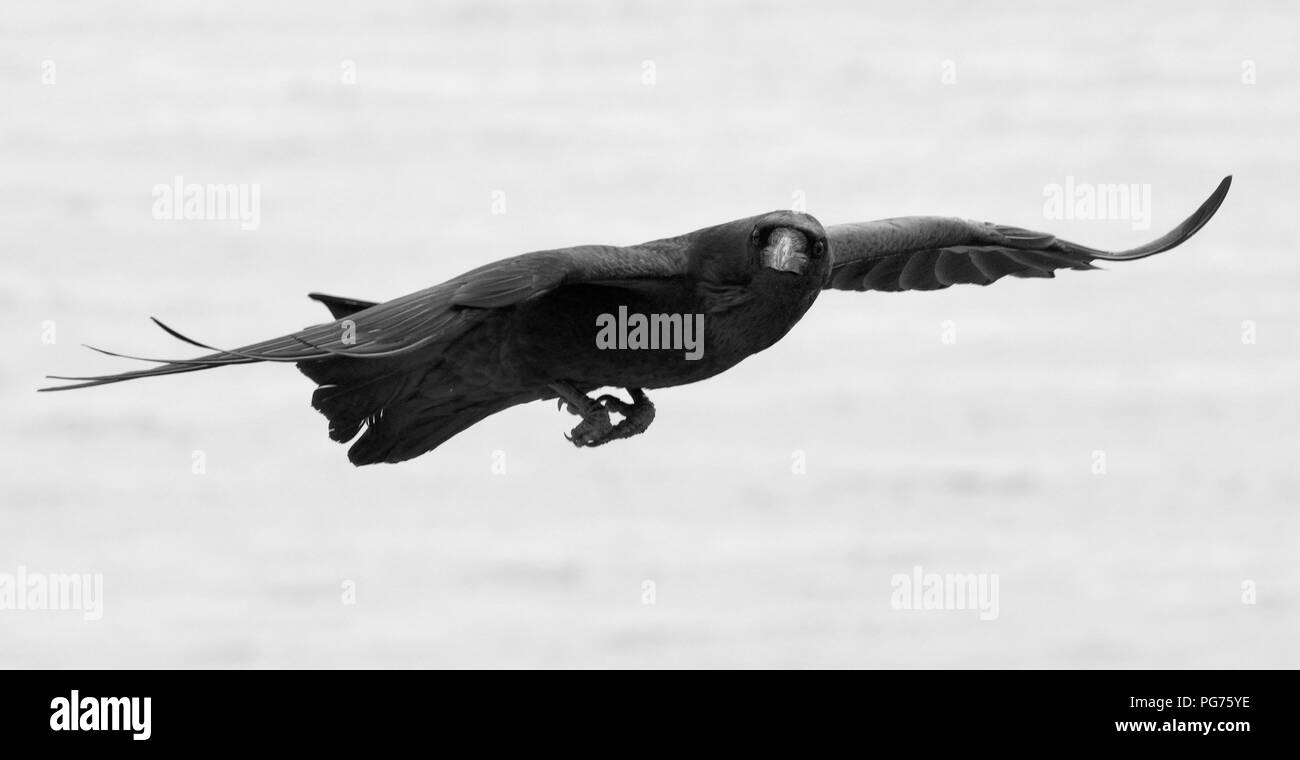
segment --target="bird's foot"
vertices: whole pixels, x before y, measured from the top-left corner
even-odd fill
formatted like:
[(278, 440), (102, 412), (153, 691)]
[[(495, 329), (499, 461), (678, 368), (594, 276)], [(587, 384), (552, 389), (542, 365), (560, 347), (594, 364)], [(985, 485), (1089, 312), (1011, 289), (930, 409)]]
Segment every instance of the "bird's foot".
[(614, 429), (609, 417), (609, 412), (597, 404), (592, 404), (594, 408), (583, 415), (582, 421), (564, 436), (577, 447), (591, 447), (601, 445), (608, 440)]
[[(633, 401), (629, 404), (612, 395), (604, 395), (594, 400), (580, 393), (569, 384), (558, 384), (550, 386), (560, 396), (557, 406), (582, 417), (582, 421), (564, 437), (577, 447), (595, 447), (613, 440), (632, 437), (645, 431), (656, 416), (654, 405), (639, 387), (628, 389)], [(610, 418), (611, 410), (625, 418), (616, 425), (612, 424)]]
[(635, 436), (646, 431), (655, 418), (656, 409), (641, 388), (629, 388), (628, 391), (633, 403), (629, 404), (615, 396), (607, 394), (600, 396), (597, 400), (605, 409), (619, 414), (625, 418), (616, 425), (603, 442)]

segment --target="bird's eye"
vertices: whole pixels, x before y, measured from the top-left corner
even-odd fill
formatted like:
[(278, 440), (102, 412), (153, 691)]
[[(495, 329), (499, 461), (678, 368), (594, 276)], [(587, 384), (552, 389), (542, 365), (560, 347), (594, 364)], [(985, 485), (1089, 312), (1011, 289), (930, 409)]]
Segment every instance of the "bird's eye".
[(761, 232), (758, 227), (754, 227), (751, 233), (751, 244), (755, 247), (759, 247), (761, 240)]
[(826, 245), (824, 241), (818, 240), (815, 244), (813, 248), (813, 257), (821, 257), (825, 252)]

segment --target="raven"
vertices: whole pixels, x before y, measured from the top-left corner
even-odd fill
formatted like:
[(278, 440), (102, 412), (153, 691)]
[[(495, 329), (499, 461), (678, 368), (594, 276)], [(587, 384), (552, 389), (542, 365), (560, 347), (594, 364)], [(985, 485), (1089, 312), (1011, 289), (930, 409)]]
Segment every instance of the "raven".
[[(1189, 218), (1162, 238), (1125, 252), (1105, 252), (1018, 227), (946, 217), (905, 217), (824, 227), (814, 217), (791, 211), (776, 211), (634, 246), (588, 245), (529, 253), (491, 263), (424, 290), (381, 303), (311, 293), (330, 310), (335, 320), (237, 349), (216, 349), (188, 338), (154, 319), (171, 336), (214, 353), (187, 360), (146, 359), (95, 349), (109, 355), (158, 363), (158, 367), (95, 377), (50, 377), (74, 383), (40, 390), (65, 390), (254, 362), (291, 362), (318, 385), (311, 404), (329, 420), (329, 437), (340, 443), (354, 440), (347, 454), (354, 465), (402, 462), (426, 453), (488, 416), (522, 403), (552, 399), (582, 420), (567, 437), (577, 447), (596, 446), (644, 432), (656, 413), (643, 389), (683, 385), (714, 376), (776, 343), (799, 321), (824, 289), (859, 291), (938, 290), (957, 284), (987, 285), (1005, 276), (1053, 278), (1055, 269), (1093, 270), (1092, 260), (1127, 261), (1165, 252), (1187, 240), (1212, 217), (1229, 191), (1230, 175)], [(682, 341), (690, 325), (698, 325), (696, 351), (683, 351)], [(626, 388), (632, 402), (613, 395), (589, 396), (600, 387)]]

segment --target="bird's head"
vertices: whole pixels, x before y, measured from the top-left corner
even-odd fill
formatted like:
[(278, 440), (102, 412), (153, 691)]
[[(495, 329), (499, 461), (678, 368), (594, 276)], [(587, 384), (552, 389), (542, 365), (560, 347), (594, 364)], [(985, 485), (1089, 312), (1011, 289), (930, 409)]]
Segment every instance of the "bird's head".
[(793, 281), (804, 280), (820, 287), (829, 273), (830, 263), (826, 231), (813, 216), (783, 209), (693, 232), (696, 255), (693, 268), (702, 279), (726, 282), (745, 282), (760, 276)]
[(792, 211), (776, 211), (755, 218), (750, 234), (749, 247), (756, 257), (758, 265), (772, 271), (803, 277), (810, 275), (823, 275), (829, 266), (827, 254), (828, 246), (826, 233), (821, 224), (812, 216)]

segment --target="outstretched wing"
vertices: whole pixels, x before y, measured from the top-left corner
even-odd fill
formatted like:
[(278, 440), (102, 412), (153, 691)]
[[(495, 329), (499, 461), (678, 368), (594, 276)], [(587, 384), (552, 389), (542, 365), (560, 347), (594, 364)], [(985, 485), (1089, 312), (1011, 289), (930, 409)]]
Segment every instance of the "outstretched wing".
[(64, 390), (114, 383), (138, 378), (189, 372), (220, 366), (258, 362), (285, 362), (306, 363), (339, 357), (358, 359), (388, 359), (439, 346), (461, 335), (492, 310), (507, 307), (567, 284), (604, 284), (616, 287), (646, 288), (687, 276), (686, 249), (668, 244), (649, 244), (635, 247), (587, 246), (530, 253), (489, 264), (427, 289), (348, 313), (332, 322), (318, 324), (290, 334), (235, 349), (217, 349), (188, 338), (158, 322), (171, 336), (214, 352), (194, 359), (176, 360), (136, 357), (95, 349), (105, 354), (159, 363), (157, 367), (119, 374), (85, 377), (50, 376), (74, 383), (40, 390)]
[(1093, 269), (1092, 260), (1124, 261), (1142, 258), (1172, 249), (1192, 236), (1213, 216), (1226, 196), (1232, 176), (1225, 177), (1210, 197), (1188, 218), (1175, 229), (1151, 243), (1124, 252), (1106, 252), (1059, 239), (1049, 234), (1004, 225), (942, 217), (906, 217), (827, 227), (827, 231), (834, 262), (826, 288), (860, 291), (938, 290), (957, 284), (987, 285), (1005, 276), (1052, 278), (1056, 269)]

